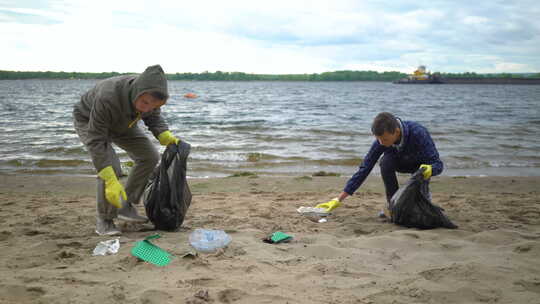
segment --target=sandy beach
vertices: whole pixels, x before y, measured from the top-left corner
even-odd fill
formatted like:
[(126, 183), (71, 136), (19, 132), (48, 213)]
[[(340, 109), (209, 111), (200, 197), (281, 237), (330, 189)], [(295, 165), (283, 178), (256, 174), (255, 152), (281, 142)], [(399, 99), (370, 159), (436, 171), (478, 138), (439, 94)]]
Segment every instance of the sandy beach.
[[(433, 201), (445, 209), (450, 219), (460, 227), (456, 230), (439, 229), (423, 231), (396, 226), (375, 217), (385, 201), (380, 177), (373, 176), (324, 223), (314, 222), (296, 212), (299, 206), (312, 206), (335, 197), (342, 189), (347, 177), (239, 177), (189, 180), (194, 198), (182, 229), (177, 232), (157, 232), (162, 236), (153, 243), (175, 256), (169, 266), (159, 267), (139, 260), (129, 253), (136, 242), (156, 233), (150, 224), (140, 225), (118, 223), (124, 232), (120, 238), (121, 247), (116, 255), (92, 256), (93, 249), (101, 241), (113, 238), (95, 235), (95, 179), (90, 177), (0, 175), (0, 274), (0, 303), (306, 303), (540, 303), (540, 177), (436, 177), (432, 181)], [(196, 228), (223, 229), (232, 237), (232, 242), (225, 250), (212, 254), (197, 253), (188, 243), (188, 235)], [(263, 237), (280, 230), (294, 237), (290, 243), (270, 244), (262, 242)]]

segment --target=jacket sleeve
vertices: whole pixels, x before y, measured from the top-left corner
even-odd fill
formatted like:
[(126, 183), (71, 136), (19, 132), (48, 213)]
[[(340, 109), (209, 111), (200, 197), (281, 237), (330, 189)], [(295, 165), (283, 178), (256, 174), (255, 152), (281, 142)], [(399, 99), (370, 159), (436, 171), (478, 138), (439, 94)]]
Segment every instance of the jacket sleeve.
[(426, 128), (422, 127), (417, 129), (418, 134), (415, 135), (419, 149), (422, 164), (428, 164), (432, 166), (432, 176), (436, 176), (442, 173), (444, 165), (440, 158), (434, 142)]
[(169, 130), (168, 124), (166, 122), (162, 117), (160, 108), (156, 109), (151, 114), (147, 116), (142, 119), (148, 128), (156, 138), (163, 132)]
[(351, 195), (360, 187), (372, 170), (378, 160), (382, 154), (386, 149), (385, 147), (379, 144), (376, 139), (372, 144), (370, 149), (364, 158), (357, 172), (350, 178), (345, 187), (343, 191), (350, 195)]
[(93, 164), (98, 172), (108, 166), (112, 165), (112, 157), (109, 152), (111, 143), (108, 139), (110, 136), (110, 129), (112, 122), (112, 116), (109, 107), (106, 106), (107, 101), (98, 98), (95, 102), (90, 112), (88, 124), (88, 136), (86, 144), (89, 150), (89, 153), (92, 159)]

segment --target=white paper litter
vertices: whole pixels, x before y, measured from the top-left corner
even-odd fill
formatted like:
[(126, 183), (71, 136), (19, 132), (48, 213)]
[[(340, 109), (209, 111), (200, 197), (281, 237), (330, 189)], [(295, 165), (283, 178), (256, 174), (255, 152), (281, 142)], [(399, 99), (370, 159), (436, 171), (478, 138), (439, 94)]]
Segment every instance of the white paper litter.
[(297, 213), (298, 212), (304, 215), (310, 215), (327, 216), (331, 213), (328, 212), (327, 213), (325, 208), (307, 207), (302, 206), (297, 209)]
[(118, 251), (120, 247), (119, 238), (115, 239), (104, 241), (99, 242), (93, 251), (93, 256), (95, 256), (99, 255), (104, 256), (108, 254), (116, 254)]

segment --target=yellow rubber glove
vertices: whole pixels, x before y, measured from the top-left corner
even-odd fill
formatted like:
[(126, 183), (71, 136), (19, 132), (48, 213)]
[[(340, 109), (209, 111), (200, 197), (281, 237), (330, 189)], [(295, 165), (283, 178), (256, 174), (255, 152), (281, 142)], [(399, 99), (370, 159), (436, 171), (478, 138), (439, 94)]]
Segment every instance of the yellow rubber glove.
[(425, 180), (429, 179), (432, 175), (432, 165), (424, 164), (420, 165), (419, 169), (425, 168), (423, 175)]
[(167, 130), (158, 135), (158, 139), (161, 145), (166, 146), (173, 143), (178, 144), (178, 143), (180, 140), (174, 136), (173, 136), (172, 132), (171, 132)]
[(125, 200), (127, 200), (127, 196), (123, 186), (118, 180), (112, 166), (108, 166), (101, 170), (98, 175), (101, 179), (105, 181), (105, 196), (108, 202), (117, 208), (122, 208), (121, 196)]
[(324, 203), (318, 204), (318, 205), (314, 207), (319, 208), (325, 208), (326, 210), (326, 212), (330, 212), (336, 208), (340, 206), (341, 206), (341, 202), (336, 198)]

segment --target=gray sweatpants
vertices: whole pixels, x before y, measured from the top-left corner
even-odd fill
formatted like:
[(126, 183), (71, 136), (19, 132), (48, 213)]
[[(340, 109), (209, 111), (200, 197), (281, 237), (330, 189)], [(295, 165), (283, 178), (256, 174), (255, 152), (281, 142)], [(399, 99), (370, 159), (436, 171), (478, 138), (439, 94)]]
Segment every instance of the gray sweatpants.
[[(150, 140), (139, 127), (135, 125), (122, 135), (109, 137), (109, 142), (116, 145), (127, 152), (129, 156), (134, 162), (134, 166), (130, 171), (127, 181), (125, 184), (125, 189), (129, 203), (138, 204), (142, 195), (145, 186), (151, 173), (159, 161), (159, 153)], [(110, 220), (116, 218), (118, 209), (108, 202), (105, 197), (105, 183), (101, 178), (97, 177), (97, 215), (99, 219)], [(75, 129), (82, 143), (86, 145), (88, 134), (88, 125), (74, 120)], [(107, 151), (113, 160), (112, 166), (117, 176), (120, 177), (121, 173), (120, 161), (113, 148), (112, 145), (108, 145)]]

